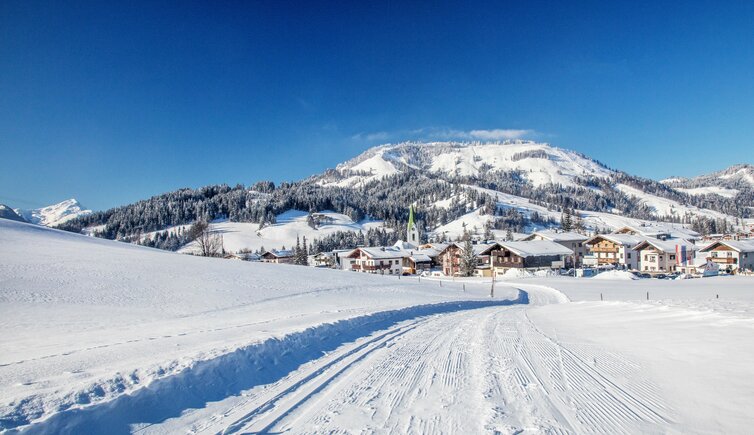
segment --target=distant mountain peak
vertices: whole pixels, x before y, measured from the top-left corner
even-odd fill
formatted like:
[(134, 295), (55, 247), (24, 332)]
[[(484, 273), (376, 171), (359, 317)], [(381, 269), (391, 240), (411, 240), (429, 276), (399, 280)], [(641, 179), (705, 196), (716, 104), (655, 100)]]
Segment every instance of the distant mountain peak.
[(337, 166), (340, 177), (331, 181), (342, 186), (348, 186), (384, 176), (402, 172), (409, 168), (431, 173), (448, 176), (482, 176), (486, 171), (521, 172), (524, 178), (535, 186), (550, 184), (573, 185), (576, 177), (587, 176), (605, 178), (616, 173), (600, 162), (576, 152), (528, 140), (510, 140), (501, 142), (404, 142), (393, 144), (385, 144), (370, 148), (358, 156)]
[(0, 218), (24, 222), (27, 222), (23, 218), (16, 213), (13, 209), (4, 204), (0, 204)]
[(71, 198), (52, 205), (35, 209), (26, 210), (20, 209), (14, 209), (15, 213), (22, 217), (29, 222), (40, 225), (54, 227), (77, 217), (87, 215), (92, 213), (92, 211), (84, 208), (75, 198)]

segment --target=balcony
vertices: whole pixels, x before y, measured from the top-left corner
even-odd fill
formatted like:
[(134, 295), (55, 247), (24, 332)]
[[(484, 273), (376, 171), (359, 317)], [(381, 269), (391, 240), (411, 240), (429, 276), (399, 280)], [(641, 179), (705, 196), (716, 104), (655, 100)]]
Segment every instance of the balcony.
[(352, 266), (352, 270), (363, 270), (368, 271), (383, 270), (387, 270), (391, 268), (391, 265), (367, 265), (353, 264)]
[(737, 264), (737, 258), (729, 257), (710, 257), (711, 261), (715, 263), (722, 264)]
[(620, 252), (619, 251), (619, 248), (613, 247), (600, 247), (594, 246), (588, 249), (592, 252), (616, 253)]
[(492, 266), (496, 268), (520, 268), (524, 266), (521, 262), (509, 261), (496, 261), (492, 263)]

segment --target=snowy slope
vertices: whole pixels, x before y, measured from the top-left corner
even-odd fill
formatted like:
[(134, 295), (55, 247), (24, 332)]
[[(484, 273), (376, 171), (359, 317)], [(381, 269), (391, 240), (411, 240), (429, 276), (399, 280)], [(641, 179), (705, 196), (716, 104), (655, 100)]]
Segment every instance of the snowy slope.
[(688, 188), (676, 188), (676, 190), (686, 193), (690, 195), (705, 195), (712, 194), (720, 196), (727, 198), (734, 198), (740, 191), (736, 189), (731, 189), (723, 187), (717, 186), (704, 186), (706, 187)]
[[(292, 248), (295, 244), (296, 238), (306, 238), (308, 243), (339, 231), (366, 232), (370, 229), (383, 227), (382, 221), (364, 220), (356, 223), (346, 215), (329, 211), (319, 213), (331, 219), (327, 224), (320, 225), (316, 229), (309, 226), (307, 222), (308, 213), (300, 210), (290, 210), (277, 216), (275, 224), (264, 227), (260, 231), (258, 223), (240, 222), (230, 222), (226, 220), (221, 220), (210, 223), (210, 228), (213, 232), (222, 235), (225, 252), (237, 252), (243, 249), (256, 251), (262, 248), (271, 249)], [(194, 253), (196, 249), (195, 243), (190, 243), (180, 249), (180, 253)], [(185, 232), (191, 225), (183, 225), (170, 228), (166, 231), (175, 232), (181, 229)], [(144, 238), (153, 237), (156, 232), (144, 234)]]
[(91, 210), (84, 209), (82, 205), (75, 199), (69, 199), (59, 203), (44, 207), (35, 209), (23, 210), (18, 208), (14, 210), (27, 221), (35, 224), (52, 227), (63, 223), (76, 217), (91, 214)]
[[(581, 210), (576, 210), (586, 228), (590, 230), (601, 229), (615, 230), (627, 226), (638, 228), (654, 229), (658, 231), (663, 230), (681, 234), (690, 234), (682, 224), (642, 220), (609, 213)], [(466, 186), (487, 194), (495, 198), (500, 208), (512, 208), (525, 216), (529, 217), (535, 212), (543, 217), (559, 221), (561, 217), (561, 213), (533, 203), (528, 199), (514, 195), (474, 186)], [(488, 215), (482, 215), (476, 210), (453, 221), (433, 229), (433, 234), (437, 236), (444, 233), (448, 240), (454, 240), (463, 234), (464, 224), (467, 231), (473, 232), (476, 226), (476, 234), (481, 236), (484, 232), (484, 225), (493, 218)], [(504, 238), (506, 232), (502, 230), (492, 230), (495, 237), (500, 239)], [(532, 232), (542, 229), (536, 225), (526, 230)]]
[[(112, 399), (162, 379), (172, 377), (204, 361), (215, 367), (222, 366), (225, 357), (235, 363), (233, 351), (325, 323), (423, 304), (475, 298), (457, 288), (439, 287), (437, 283), (399, 282), (397, 278), (296, 266), (263, 264), (188, 256), (74, 234), (28, 224), (0, 219), (0, 349), (0, 429), (21, 426), (65, 409), (76, 409)], [(501, 289), (500, 297), (516, 297), (516, 289)], [(356, 332), (369, 327), (369, 318), (359, 321), (368, 326), (350, 327)], [(397, 316), (410, 317), (415, 312), (401, 312)]]
[(734, 196), (742, 189), (754, 190), (754, 166), (747, 164), (740, 164), (729, 167), (723, 170), (691, 178), (673, 177), (660, 181), (663, 183), (678, 190), (689, 190), (691, 194), (697, 194), (710, 193), (728, 197)]
[[(510, 141), (508, 142), (479, 143), (444, 142), (424, 143), (409, 142), (379, 146), (366, 151), (361, 155), (338, 166), (337, 170), (346, 173), (350, 171), (366, 171), (370, 173), (369, 179), (393, 174), (407, 167), (438, 174), (467, 176), (481, 174), (484, 170), (495, 171), (522, 171), (524, 177), (534, 185), (539, 186), (552, 183), (566, 185), (574, 185), (573, 178), (584, 176), (607, 177), (614, 172), (599, 163), (575, 152), (551, 146), (547, 144), (528, 141)], [(336, 183), (345, 186), (363, 182), (364, 176), (354, 175)]]
[(658, 216), (672, 216), (682, 217), (688, 214), (715, 219), (725, 219), (732, 223), (736, 221), (735, 217), (712, 210), (697, 208), (699, 207), (685, 205), (673, 200), (656, 196), (627, 185), (619, 184), (614, 187), (627, 195), (636, 197), (642, 200), (645, 204), (654, 209)]

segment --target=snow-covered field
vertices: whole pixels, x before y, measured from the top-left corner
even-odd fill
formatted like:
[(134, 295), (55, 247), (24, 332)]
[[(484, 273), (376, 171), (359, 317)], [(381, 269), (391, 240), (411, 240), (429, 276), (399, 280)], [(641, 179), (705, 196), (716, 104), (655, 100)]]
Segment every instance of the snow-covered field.
[[(346, 215), (330, 211), (319, 212), (331, 220), (315, 229), (310, 227), (307, 222), (308, 213), (300, 210), (290, 210), (275, 217), (276, 223), (265, 227), (260, 230), (258, 223), (244, 222), (230, 222), (226, 220), (221, 220), (210, 223), (210, 229), (217, 234), (222, 235), (224, 248), (227, 252), (237, 252), (243, 249), (256, 251), (262, 248), (269, 250), (286, 248), (291, 249), (295, 244), (296, 237), (306, 238), (308, 243), (316, 239), (321, 239), (338, 231), (363, 232), (365, 235), (370, 228), (383, 228), (383, 222), (367, 219), (356, 223)], [(197, 251), (195, 243), (190, 243), (181, 248), (179, 252), (184, 253), (191, 253)], [(186, 231), (191, 225), (183, 225), (169, 228), (163, 231), (174, 232), (179, 230)], [(155, 232), (144, 234), (144, 237), (154, 237)]]
[(494, 433), (747, 433), (754, 423), (750, 405), (754, 395), (754, 278), (726, 277), (673, 281), (620, 279), (618, 275), (600, 278), (512, 277), (496, 282), (494, 299), (488, 296), (491, 282), (483, 279), (437, 280), (373, 276), (348, 272), (194, 257), (87, 237), (0, 219), (0, 420), (0, 431), (42, 433), (302, 432)]

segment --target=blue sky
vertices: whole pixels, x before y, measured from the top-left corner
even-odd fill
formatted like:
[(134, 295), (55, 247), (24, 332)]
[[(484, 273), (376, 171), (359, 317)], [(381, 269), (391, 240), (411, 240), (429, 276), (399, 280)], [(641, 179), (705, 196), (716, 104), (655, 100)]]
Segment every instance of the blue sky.
[(23, 207), (40, 206), (74, 196), (90, 208), (103, 209), (181, 187), (196, 187), (213, 183), (248, 184), (258, 180), (296, 180), (331, 167), (376, 144), (411, 139), (450, 139), (523, 137), (577, 150), (616, 168), (647, 177), (691, 176), (750, 161), (754, 130), (754, 2), (511, 2), (507, 3), (437, 2), (179, 2), (62, 2), (0, 1), (0, 202)]

